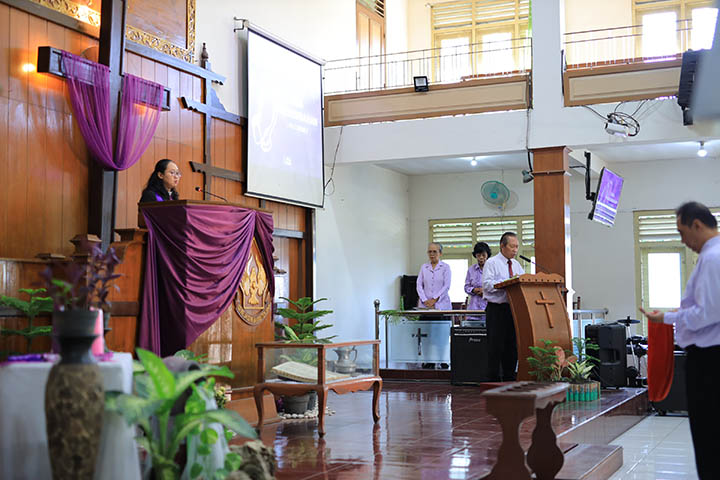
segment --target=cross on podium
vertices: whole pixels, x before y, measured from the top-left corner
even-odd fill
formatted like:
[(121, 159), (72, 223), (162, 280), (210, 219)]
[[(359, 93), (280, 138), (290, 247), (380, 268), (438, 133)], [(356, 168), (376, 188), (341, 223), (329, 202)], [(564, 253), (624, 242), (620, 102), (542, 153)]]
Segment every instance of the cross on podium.
[(422, 338), (426, 337), (429, 335), (427, 334), (422, 332), (421, 328), (417, 328), (417, 333), (414, 333), (410, 336), (414, 337), (417, 337), (418, 349), (418, 356), (422, 356), (421, 344)]
[(541, 305), (545, 307), (546, 312), (548, 320), (548, 324), (550, 328), (554, 328), (553, 320), (552, 319), (550, 309), (550, 305), (554, 305), (556, 303), (550, 299), (546, 299), (543, 291), (539, 292), (541, 299), (534, 300), (537, 305)]

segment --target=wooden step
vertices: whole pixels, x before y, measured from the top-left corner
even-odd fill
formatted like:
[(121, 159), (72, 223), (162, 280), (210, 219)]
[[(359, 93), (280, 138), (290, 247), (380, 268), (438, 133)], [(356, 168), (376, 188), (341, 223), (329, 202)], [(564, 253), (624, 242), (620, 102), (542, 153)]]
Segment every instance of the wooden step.
[(611, 445), (601, 445), (579, 444), (565, 453), (564, 462), (563, 466), (556, 476), (556, 480), (604, 480), (608, 478), (619, 469), (623, 464), (623, 450), (621, 446)]

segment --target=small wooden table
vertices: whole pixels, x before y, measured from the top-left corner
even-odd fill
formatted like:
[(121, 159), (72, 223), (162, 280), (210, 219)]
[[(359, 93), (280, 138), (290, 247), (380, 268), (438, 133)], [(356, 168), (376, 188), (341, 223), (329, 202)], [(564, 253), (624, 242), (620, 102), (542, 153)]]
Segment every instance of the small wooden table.
[[(254, 395), (258, 416), (257, 431), (261, 429), (264, 417), (263, 394), (265, 390), (281, 395), (290, 396), (300, 396), (315, 390), (318, 397), (318, 430), (321, 437), (325, 435), (324, 424), (324, 417), (329, 389), (338, 394), (373, 389), (372, 415), (375, 423), (379, 421), (379, 398), (382, 387), (382, 380), (379, 375), (379, 348), (380, 340), (369, 340), (322, 344), (299, 344), (279, 342), (256, 343), (258, 355), (257, 383), (254, 387)], [(372, 350), (372, 367), (369, 373), (363, 373), (359, 368), (354, 372), (337, 372), (327, 367), (327, 351), (344, 347)], [(307, 360), (317, 360), (315, 369), (317, 373), (316, 384), (309, 377), (298, 381), (284, 380), (278, 377), (277, 369), (282, 366), (279, 360), (292, 360), (293, 352), (303, 354), (306, 358), (296, 363), (302, 363), (307, 367)], [(270, 350), (290, 350), (289, 355), (278, 355), (266, 363), (265, 349)]]

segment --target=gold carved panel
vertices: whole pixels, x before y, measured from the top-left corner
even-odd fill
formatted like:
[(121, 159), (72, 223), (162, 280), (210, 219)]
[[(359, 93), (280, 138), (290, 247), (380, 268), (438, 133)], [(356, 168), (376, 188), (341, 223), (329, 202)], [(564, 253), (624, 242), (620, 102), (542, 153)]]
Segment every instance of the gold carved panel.
[[(195, 24), (196, 0), (155, 0), (151, 2), (140, 0), (128, 0), (127, 7), (126, 38), (137, 43), (188, 62), (192, 62), (194, 57), (195, 43)], [(100, 20), (101, 0), (84, 0), (75, 1), (69, 0), (30, 0), (35, 3), (54, 10), (95, 27), (100, 27)]]
[(258, 325), (263, 321), (272, 305), (272, 300), (270, 296), (268, 276), (262, 263), (262, 257), (254, 239), (253, 240), (249, 257), (242, 277), (240, 286), (235, 296), (234, 303), (235, 310), (239, 317), (249, 325)]

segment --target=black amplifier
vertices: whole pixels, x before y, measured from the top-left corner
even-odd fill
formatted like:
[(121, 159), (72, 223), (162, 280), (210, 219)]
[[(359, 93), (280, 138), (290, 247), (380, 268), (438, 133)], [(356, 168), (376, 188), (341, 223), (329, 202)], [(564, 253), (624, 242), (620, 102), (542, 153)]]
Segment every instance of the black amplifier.
[(451, 383), (455, 385), (477, 383), (489, 381), (487, 352), (488, 348), (486, 328), (475, 326), (453, 326), (451, 330)]

